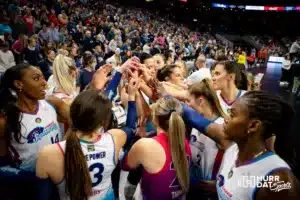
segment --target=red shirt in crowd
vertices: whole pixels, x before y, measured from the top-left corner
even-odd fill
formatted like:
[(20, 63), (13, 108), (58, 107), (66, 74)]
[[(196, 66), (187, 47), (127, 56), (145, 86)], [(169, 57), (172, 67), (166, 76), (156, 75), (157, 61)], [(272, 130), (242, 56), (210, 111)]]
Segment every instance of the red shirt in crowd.
[(59, 22), (58, 19), (55, 14), (50, 14), (48, 18), (50, 22), (54, 24), (56, 26), (57, 26)]
[(34, 33), (34, 21), (35, 21), (34, 17), (30, 15), (31, 16), (25, 15), (23, 19), (24, 19), (24, 23), (26, 24), (28, 31), (28, 33)]

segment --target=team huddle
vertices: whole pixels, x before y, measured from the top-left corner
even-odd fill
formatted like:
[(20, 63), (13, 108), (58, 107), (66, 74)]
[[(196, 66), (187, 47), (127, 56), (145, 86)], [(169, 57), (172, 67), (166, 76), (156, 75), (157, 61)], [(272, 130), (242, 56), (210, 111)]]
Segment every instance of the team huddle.
[[(7, 70), (1, 80), (1, 151), (1, 162), (0, 173), (4, 180), (15, 184), (26, 183), (36, 184), (37, 188), (31, 199), (52, 199), (55, 187), (60, 199), (100, 199), (109, 200), (118, 198), (118, 186), (113, 182), (119, 178), (113, 175), (116, 170), (130, 171), (125, 188), (126, 199), (168, 200), (176, 199), (263, 199), (268, 194), (277, 199), (287, 197), (291, 199), (299, 199), (298, 182), (292, 173), (290, 165), (274, 152), (274, 140), (279, 143), (294, 114), (292, 107), (276, 96), (262, 91), (248, 91), (241, 89), (243, 72), (236, 63), (229, 61), (221, 61), (214, 64), (210, 70), (212, 78), (205, 78), (190, 85), (185, 82), (179, 65), (167, 65), (160, 69), (152, 69), (152, 57), (141, 59), (134, 57), (115, 69), (110, 65), (104, 65), (95, 73), (91, 82), (82, 92), (78, 93), (75, 86), (76, 69), (69, 65), (68, 58), (60, 54), (54, 62), (54, 90), (50, 88), (39, 69), (28, 64), (19, 64)], [(278, 182), (290, 183), (289, 187), (276, 192), (269, 187), (262, 187), (264, 179), (252, 179), (256, 181), (248, 187), (243, 187), (244, 177), (277, 177)], [(123, 110), (126, 115), (125, 123), (118, 123), (118, 109)], [(65, 92), (64, 87), (69, 81), (74, 86), (70, 94)], [(58, 76), (64, 72), (69, 74)]]

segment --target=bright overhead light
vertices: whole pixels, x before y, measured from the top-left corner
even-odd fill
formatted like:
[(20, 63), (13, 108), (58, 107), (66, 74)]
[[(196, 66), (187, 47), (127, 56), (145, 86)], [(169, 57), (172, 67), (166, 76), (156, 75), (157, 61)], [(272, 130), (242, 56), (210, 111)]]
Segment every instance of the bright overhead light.
[(197, 19), (193, 19), (194, 22), (197, 22)]

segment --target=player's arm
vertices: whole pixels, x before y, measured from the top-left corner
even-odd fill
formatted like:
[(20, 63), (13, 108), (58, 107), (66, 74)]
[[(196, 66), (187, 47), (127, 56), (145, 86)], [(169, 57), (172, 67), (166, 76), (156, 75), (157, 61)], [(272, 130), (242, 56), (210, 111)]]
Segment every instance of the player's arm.
[(300, 198), (300, 186), (299, 182), (290, 170), (281, 170), (269, 175), (274, 177), (279, 175), (279, 181), (275, 181), (273, 182), (271, 187), (261, 188), (255, 195), (255, 200), (263, 200), (267, 199), (278, 200), (286, 199), (291, 200), (299, 200)]
[(149, 141), (149, 140), (153, 140), (149, 138), (142, 138), (136, 142), (128, 152), (126, 152), (121, 161), (121, 168), (126, 171), (129, 171), (135, 169), (140, 166), (143, 162), (143, 158), (145, 157), (145, 149), (147, 148)]
[(183, 111), (183, 118), (186, 124), (187, 124), (196, 129), (210, 138), (220, 145), (221, 145), (222, 149), (227, 149), (232, 143), (231, 141), (227, 140), (226, 140), (224, 131), (223, 130), (223, 125), (217, 124), (218, 123), (213, 123), (213, 121), (207, 119), (202, 116), (197, 112), (185, 104), (182, 103)]
[(70, 106), (67, 104), (62, 100), (56, 97), (52, 96), (47, 96), (46, 99), (50, 104), (54, 106), (58, 115), (58, 121), (61, 122), (68, 122), (66, 123), (70, 124)]
[(48, 150), (50, 148), (46, 147), (39, 153), (37, 160), (36, 167), (37, 187), (37, 200), (49, 200), (51, 199), (52, 191), (52, 182), (47, 171), (48, 167), (49, 167), (48, 160), (48, 159), (52, 157), (50, 156)]
[(109, 131), (112, 135), (114, 138), (115, 143), (116, 147), (116, 156), (115, 154), (116, 160), (118, 157), (118, 153), (122, 147), (126, 144), (129, 144), (134, 137), (136, 131), (137, 117), (137, 111), (136, 107), (135, 96), (139, 87), (138, 80), (134, 79), (131, 79), (128, 88), (128, 106), (126, 124), (122, 129), (113, 129)]

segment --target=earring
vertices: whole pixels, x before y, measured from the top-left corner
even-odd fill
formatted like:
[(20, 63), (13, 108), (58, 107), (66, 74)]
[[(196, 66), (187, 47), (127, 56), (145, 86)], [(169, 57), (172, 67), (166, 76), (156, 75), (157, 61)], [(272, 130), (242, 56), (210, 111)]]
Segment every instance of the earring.
[(248, 129), (247, 134), (250, 134), (250, 130), (249, 131)]

